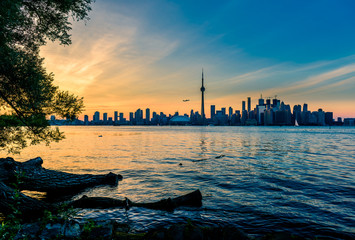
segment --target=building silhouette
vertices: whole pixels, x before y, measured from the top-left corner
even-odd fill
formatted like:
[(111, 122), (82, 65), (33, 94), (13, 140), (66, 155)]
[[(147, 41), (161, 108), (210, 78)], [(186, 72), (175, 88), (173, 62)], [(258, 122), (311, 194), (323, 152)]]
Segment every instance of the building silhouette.
[(146, 119), (145, 117), (146, 124), (150, 124), (150, 109), (148, 108), (146, 108)]
[(205, 125), (205, 117), (204, 102), (204, 94), (205, 90), (204, 83), (204, 79), (203, 68), (202, 70), (202, 85), (200, 89), (201, 91), (201, 114), (202, 122), (201, 120), (202, 125)]
[(99, 111), (96, 111), (94, 114), (93, 118), (93, 122), (95, 123), (99, 123), (100, 121), (100, 115)]
[(105, 113), (103, 115), (103, 122), (106, 123), (107, 123), (108, 119), (108, 115), (109, 114)]
[(248, 112), (252, 111), (251, 110), (251, 98), (249, 97), (247, 98), (248, 102)]
[(212, 119), (213, 119), (216, 113), (215, 110), (215, 105), (211, 105), (210, 107), (211, 115), (210, 114), (211, 118)]
[(118, 111), (115, 111), (114, 114), (114, 122), (117, 123), (118, 121)]

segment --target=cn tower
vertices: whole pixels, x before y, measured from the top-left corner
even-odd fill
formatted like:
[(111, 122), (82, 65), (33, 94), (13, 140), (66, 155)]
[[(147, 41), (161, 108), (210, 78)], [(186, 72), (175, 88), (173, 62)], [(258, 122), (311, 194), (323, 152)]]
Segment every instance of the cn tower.
[(201, 105), (201, 113), (202, 121), (202, 125), (205, 125), (205, 118), (204, 103), (204, 94), (205, 90), (204, 83), (204, 79), (203, 68), (202, 71), (202, 84), (201, 89), (200, 89), (202, 94)]

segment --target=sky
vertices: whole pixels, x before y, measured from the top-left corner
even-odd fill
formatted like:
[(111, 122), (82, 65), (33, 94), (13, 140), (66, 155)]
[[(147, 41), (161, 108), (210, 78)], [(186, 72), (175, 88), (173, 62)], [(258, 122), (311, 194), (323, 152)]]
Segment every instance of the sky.
[[(290, 106), (307, 103), (310, 111), (316, 111), (320, 108), (334, 113), (334, 117), (355, 117), (355, 0), (301, 0), (295, 1), (273, 0), (193, 1), (181, 0), (177, 1), (157, 0), (97, 0), (93, 5), (87, 22), (72, 22), (72, 45), (64, 46), (51, 42), (41, 49), (47, 70), (55, 74), (55, 82), (63, 90), (68, 90), (84, 98), (85, 110), (80, 118), (86, 113), (91, 121), (94, 111), (106, 112), (112, 117), (114, 111), (123, 112), (125, 116), (139, 108), (173, 115), (178, 110), (180, 114), (187, 113), (192, 109), (200, 112), (201, 104), (201, 72), (203, 67), (205, 79), (205, 102), (206, 116), (209, 117), (210, 104), (216, 105), (216, 109), (231, 107), (235, 110), (241, 110), (242, 102), (251, 96), (253, 108), (262, 94), (263, 98), (276, 97)], [(182, 102), (183, 98), (191, 101)]]

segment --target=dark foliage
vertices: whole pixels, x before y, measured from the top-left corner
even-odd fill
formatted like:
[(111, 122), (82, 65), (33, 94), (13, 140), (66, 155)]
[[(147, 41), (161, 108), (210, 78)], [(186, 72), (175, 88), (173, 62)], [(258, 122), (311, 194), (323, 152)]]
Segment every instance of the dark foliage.
[(7, 115), (0, 117), (0, 149), (6, 149), (11, 152), (17, 152), (28, 145), (43, 142), (59, 141), (65, 136), (56, 129), (50, 128), (47, 119), (49, 115), (53, 114), (69, 120), (75, 119), (83, 110), (83, 99), (64, 91), (60, 91), (53, 83), (54, 77), (53, 73), (47, 73), (43, 65), (44, 59), (39, 56), (39, 49), (49, 41), (57, 41), (61, 44), (67, 45), (71, 43), (70, 36), (71, 25), (70, 20), (87, 20), (92, 0), (1, 0), (0, 5), (0, 112)]

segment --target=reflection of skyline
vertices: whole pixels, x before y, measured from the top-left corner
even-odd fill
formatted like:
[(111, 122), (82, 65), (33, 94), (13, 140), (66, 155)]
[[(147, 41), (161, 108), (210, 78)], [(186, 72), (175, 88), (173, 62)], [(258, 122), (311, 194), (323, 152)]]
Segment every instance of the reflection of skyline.
[[(335, 117), (354, 117), (355, 66), (354, 61), (355, 51), (353, 42), (355, 42), (354, 17), (348, 10), (354, 8), (353, 3), (343, 3), (335, 1), (322, 2), (322, 12), (317, 3), (311, 2), (304, 3), (304, 9), (285, 1), (272, 4), (259, 3), (254, 5), (247, 1), (227, 2), (214, 2), (189, 4), (182, 2), (150, 1), (144, 4), (134, 2), (102, 0), (94, 4), (88, 23), (84, 26), (79, 23), (73, 23), (73, 45), (64, 48), (50, 43), (41, 50), (48, 71), (55, 74), (56, 83), (64, 90), (70, 90), (85, 98), (86, 115), (92, 116), (96, 110), (103, 112), (113, 112), (117, 108), (127, 116), (130, 111), (139, 108), (151, 108), (167, 113), (177, 110), (184, 113), (200, 108), (199, 83), (193, 81), (200, 77), (201, 66), (206, 67), (208, 78), (208, 96), (205, 100), (205, 105), (230, 106), (240, 110), (240, 102), (250, 96), (258, 96), (261, 92), (266, 96), (278, 95), (291, 105), (308, 103), (312, 109), (324, 108), (333, 113)], [(192, 99), (187, 104), (179, 104), (181, 99)]]
[(207, 134), (202, 131), (201, 133), (200, 140), (201, 156), (202, 158), (207, 151), (206, 140), (207, 139), (205, 135), (205, 134)]
[[(290, 224), (295, 224), (298, 232), (305, 232), (306, 225), (318, 234), (323, 229), (325, 237), (332, 231), (336, 237), (342, 236), (346, 239), (350, 239), (352, 235), (346, 234), (352, 222), (346, 221), (353, 204), (348, 198), (353, 194), (354, 178), (354, 170), (351, 166), (355, 151), (353, 139), (354, 129), (347, 131), (337, 128), (332, 129), (331, 138), (327, 128), (309, 128), (301, 130), (292, 128), (238, 128), (222, 127), (217, 129), (205, 127), (195, 128), (191, 127), (141, 128), (124, 127), (120, 128), (92, 127), (62, 127), (68, 137), (64, 140), (53, 144), (51, 149), (40, 144), (27, 149), (18, 157), (26, 161), (29, 156), (41, 156), (45, 161), (45, 167), (51, 169), (63, 169), (70, 172), (97, 174), (108, 171), (120, 173), (127, 179), (114, 189), (104, 188), (96, 188), (91, 196), (101, 194), (109, 197), (123, 199), (128, 196), (133, 200), (139, 202), (147, 202), (154, 198), (158, 200), (165, 198), (167, 193), (179, 195), (187, 189), (202, 189), (204, 200), (201, 214), (195, 212), (195, 208), (188, 217), (196, 217), (196, 221), (200, 221), (203, 213), (208, 224), (219, 219), (222, 223), (245, 224), (247, 231), (260, 231), (260, 224), (266, 225), (265, 232), (270, 231), (270, 223), (277, 223), (274, 229), (288, 231)], [(148, 210), (146, 218), (137, 218), (136, 226), (151, 226), (149, 222), (157, 222), (157, 215), (152, 215), (152, 210)], [(171, 212), (155, 211), (164, 224), (169, 213), (174, 219), (180, 216), (185, 220), (186, 210)], [(208, 150), (205, 156), (200, 158), (201, 145), (207, 145)], [(123, 210), (119, 209), (110, 215), (120, 219)], [(296, 220), (292, 217), (287, 219), (287, 224), (277, 224), (286, 216), (297, 216)], [(334, 225), (329, 216), (345, 219)], [(304, 203), (315, 211), (306, 212)], [(271, 222), (269, 217), (265, 218), (265, 212), (276, 220)], [(280, 201), (289, 207), (280, 209)], [(97, 134), (103, 134), (103, 138), (98, 138)], [(252, 219), (246, 223), (246, 217)], [(281, 209), (281, 213), (274, 210)], [(315, 220), (309, 222), (310, 217)], [(102, 216), (107, 215), (105, 210)]]

